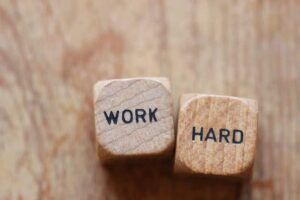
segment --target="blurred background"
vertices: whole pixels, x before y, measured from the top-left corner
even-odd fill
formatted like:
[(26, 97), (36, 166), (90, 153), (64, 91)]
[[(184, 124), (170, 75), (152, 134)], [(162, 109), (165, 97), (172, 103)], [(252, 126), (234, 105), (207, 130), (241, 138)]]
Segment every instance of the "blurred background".
[[(89, 199), (233, 199), (300, 199), (300, 131), (300, 0), (152, 0), (127, 1), (115, 0), (0, 0), (0, 200)], [(147, 165), (143, 163), (103, 167), (98, 161), (94, 147), (94, 122), (92, 96), (92, 86), (97, 80), (137, 76), (165, 76), (170, 78), (173, 88), (174, 108), (177, 112), (179, 94), (191, 92), (239, 96), (257, 99), (259, 103), (259, 135), (258, 146), (252, 182), (241, 184), (208, 180), (201, 178), (177, 178), (172, 175), (172, 161), (168, 160)]]

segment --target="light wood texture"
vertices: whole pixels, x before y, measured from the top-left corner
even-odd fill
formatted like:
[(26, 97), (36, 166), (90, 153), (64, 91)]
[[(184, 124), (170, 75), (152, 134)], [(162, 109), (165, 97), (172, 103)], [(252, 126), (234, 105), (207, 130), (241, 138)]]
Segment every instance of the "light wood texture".
[[(299, 158), (300, 146), (300, 103), (300, 0), (188, 0), (184, 1), (178, 0), (101, 1), (89, 0), (0, 0), (0, 199), (8, 200), (65, 199), (211, 199), (235, 199), (239, 196), (243, 199), (277, 199), (298, 200), (300, 196), (300, 162)], [(99, 163), (95, 150), (94, 142), (95, 129), (93, 109), (93, 84), (98, 80), (136, 76), (165, 76), (170, 78), (176, 108), (180, 94), (190, 92), (219, 94), (252, 98), (259, 102), (259, 111), (258, 145), (252, 182), (242, 187), (234, 184), (196, 179), (178, 179), (172, 175), (172, 162), (124, 166), (114, 166), (110, 168), (103, 168)]]
[(174, 142), (173, 108), (170, 84), (168, 78), (136, 78), (134, 79), (119, 79), (104, 81), (99, 81), (94, 87), (94, 104), (95, 114), (97, 150), (101, 161), (117, 160), (121, 158), (153, 156), (164, 156), (169, 155), (173, 152)]
[(254, 160), (257, 134), (257, 121), (258, 109), (256, 101), (248, 99), (226, 96), (198, 94), (184, 94), (181, 98), (179, 113), (175, 160), (174, 169), (176, 173), (188, 173), (221, 176), (229, 178), (246, 178), (250, 175)]

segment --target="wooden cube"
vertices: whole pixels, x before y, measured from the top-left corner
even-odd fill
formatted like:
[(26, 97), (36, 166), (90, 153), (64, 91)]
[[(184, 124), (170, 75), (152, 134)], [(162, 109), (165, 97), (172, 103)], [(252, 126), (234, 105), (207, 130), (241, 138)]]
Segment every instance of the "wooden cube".
[(102, 161), (110, 161), (133, 157), (137, 158), (142, 157), (162, 157), (170, 154), (173, 150), (175, 137), (174, 134), (172, 96), (171, 98), (170, 84), (168, 78), (134, 78), (130, 79), (120, 79), (100, 81), (94, 85), (94, 105), (96, 129), (96, 138), (98, 155)]
[(254, 160), (257, 135), (257, 129), (258, 107), (256, 101), (249, 99), (235, 97), (211, 95), (191, 94), (184, 94), (181, 98), (178, 124), (178, 128), (174, 169), (175, 173), (191, 173), (203, 175), (213, 175), (227, 177), (245, 178), (250, 176)]

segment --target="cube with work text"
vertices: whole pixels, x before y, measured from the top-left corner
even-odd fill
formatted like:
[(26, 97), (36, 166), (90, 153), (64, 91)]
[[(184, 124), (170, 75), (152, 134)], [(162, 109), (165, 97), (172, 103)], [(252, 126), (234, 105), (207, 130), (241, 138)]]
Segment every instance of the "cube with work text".
[(118, 160), (123, 158), (140, 157), (162, 157), (171, 154), (174, 143), (174, 131), (172, 105), (172, 100), (169, 80), (166, 78), (133, 78), (131, 79), (117, 79), (104, 81), (100, 81), (94, 85), (94, 103), (96, 130), (96, 139), (98, 155), (102, 161), (107, 161)]
[(258, 107), (256, 101), (249, 99), (225, 96), (193, 94), (186, 94), (181, 97), (178, 125), (178, 130), (176, 148), (174, 170), (177, 173), (190, 173), (204, 175), (212, 175), (226, 177), (249, 178), (254, 160), (257, 135), (257, 129)]

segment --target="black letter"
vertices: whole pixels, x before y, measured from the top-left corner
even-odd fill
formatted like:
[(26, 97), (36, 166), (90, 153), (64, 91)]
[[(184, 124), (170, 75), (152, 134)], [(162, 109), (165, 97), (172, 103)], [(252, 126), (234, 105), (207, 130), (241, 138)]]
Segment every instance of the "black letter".
[[(146, 120), (145, 119), (146, 111), (143, 109), (136, 109), (135, 111), (136, 119), (137, 124), (139, 122), (139, 118), (141, 118), (145, 124)], [(139, 114), (139, 111), (143, 113), (141, 114)]]
[(110, 111), (109, 117), (106, 112), (105, 110), (104, 113), (104, 114), (109, 125), (111, 124), (111, 122), (112, 120), (114, 124), (117, 124), (119, 113), (119, 111), (116, 112), (116, 117), (112, 111)]
[[(233, 132), (233, 138), (232, 142), (235, 144), (239, 144), (243, 142), (243, 131), (234, 129)], [(236, 137), (236, 133), (240, 133), (240, 139), (241, 140), (237, 141), (235, 135)]]
[(192, 136), (192, 140), (195, 140), (195, 136), (198, 135), (200, 136), (200, 141), (202, 141), (203, 137), (203, 128), (202, 126), (199, 133), (196, 132), (196, 128), (194, 127), (193, 126)]
[(209, 139), (213, 139), (215, 143), (216, 141), (216, 139), (213, 128), (210, 128), (206, 136), (205, 141), (207, 141)]
[[(125, 109), (122, 113), (122, 119), (124, 123), (131, 123), (133, 120), (133, 115), (131, 110)], [(127, 111), (130, 115), (130, 116), (129, 120), (126, 120), (125, 118), (125, 114)]]
[[(229, 142), (228, 137), (230, 133), (231, 132), (227, 129), (220, 129), (220, 133), (219, 142), (222, 142), (222, 138), (224, 138), (228, 144)], [(223, 132), (226, 132), (226, 134), (223, 134)]]
[(157, 121), (157, 119), (155, 115), (155, 114), (157, 110), (157, 108), (156, 108), (152, 111), (150, 107), (149, 112), (149, 121), (152, 122), (152, 118), (155, 120), (153, 121)]

